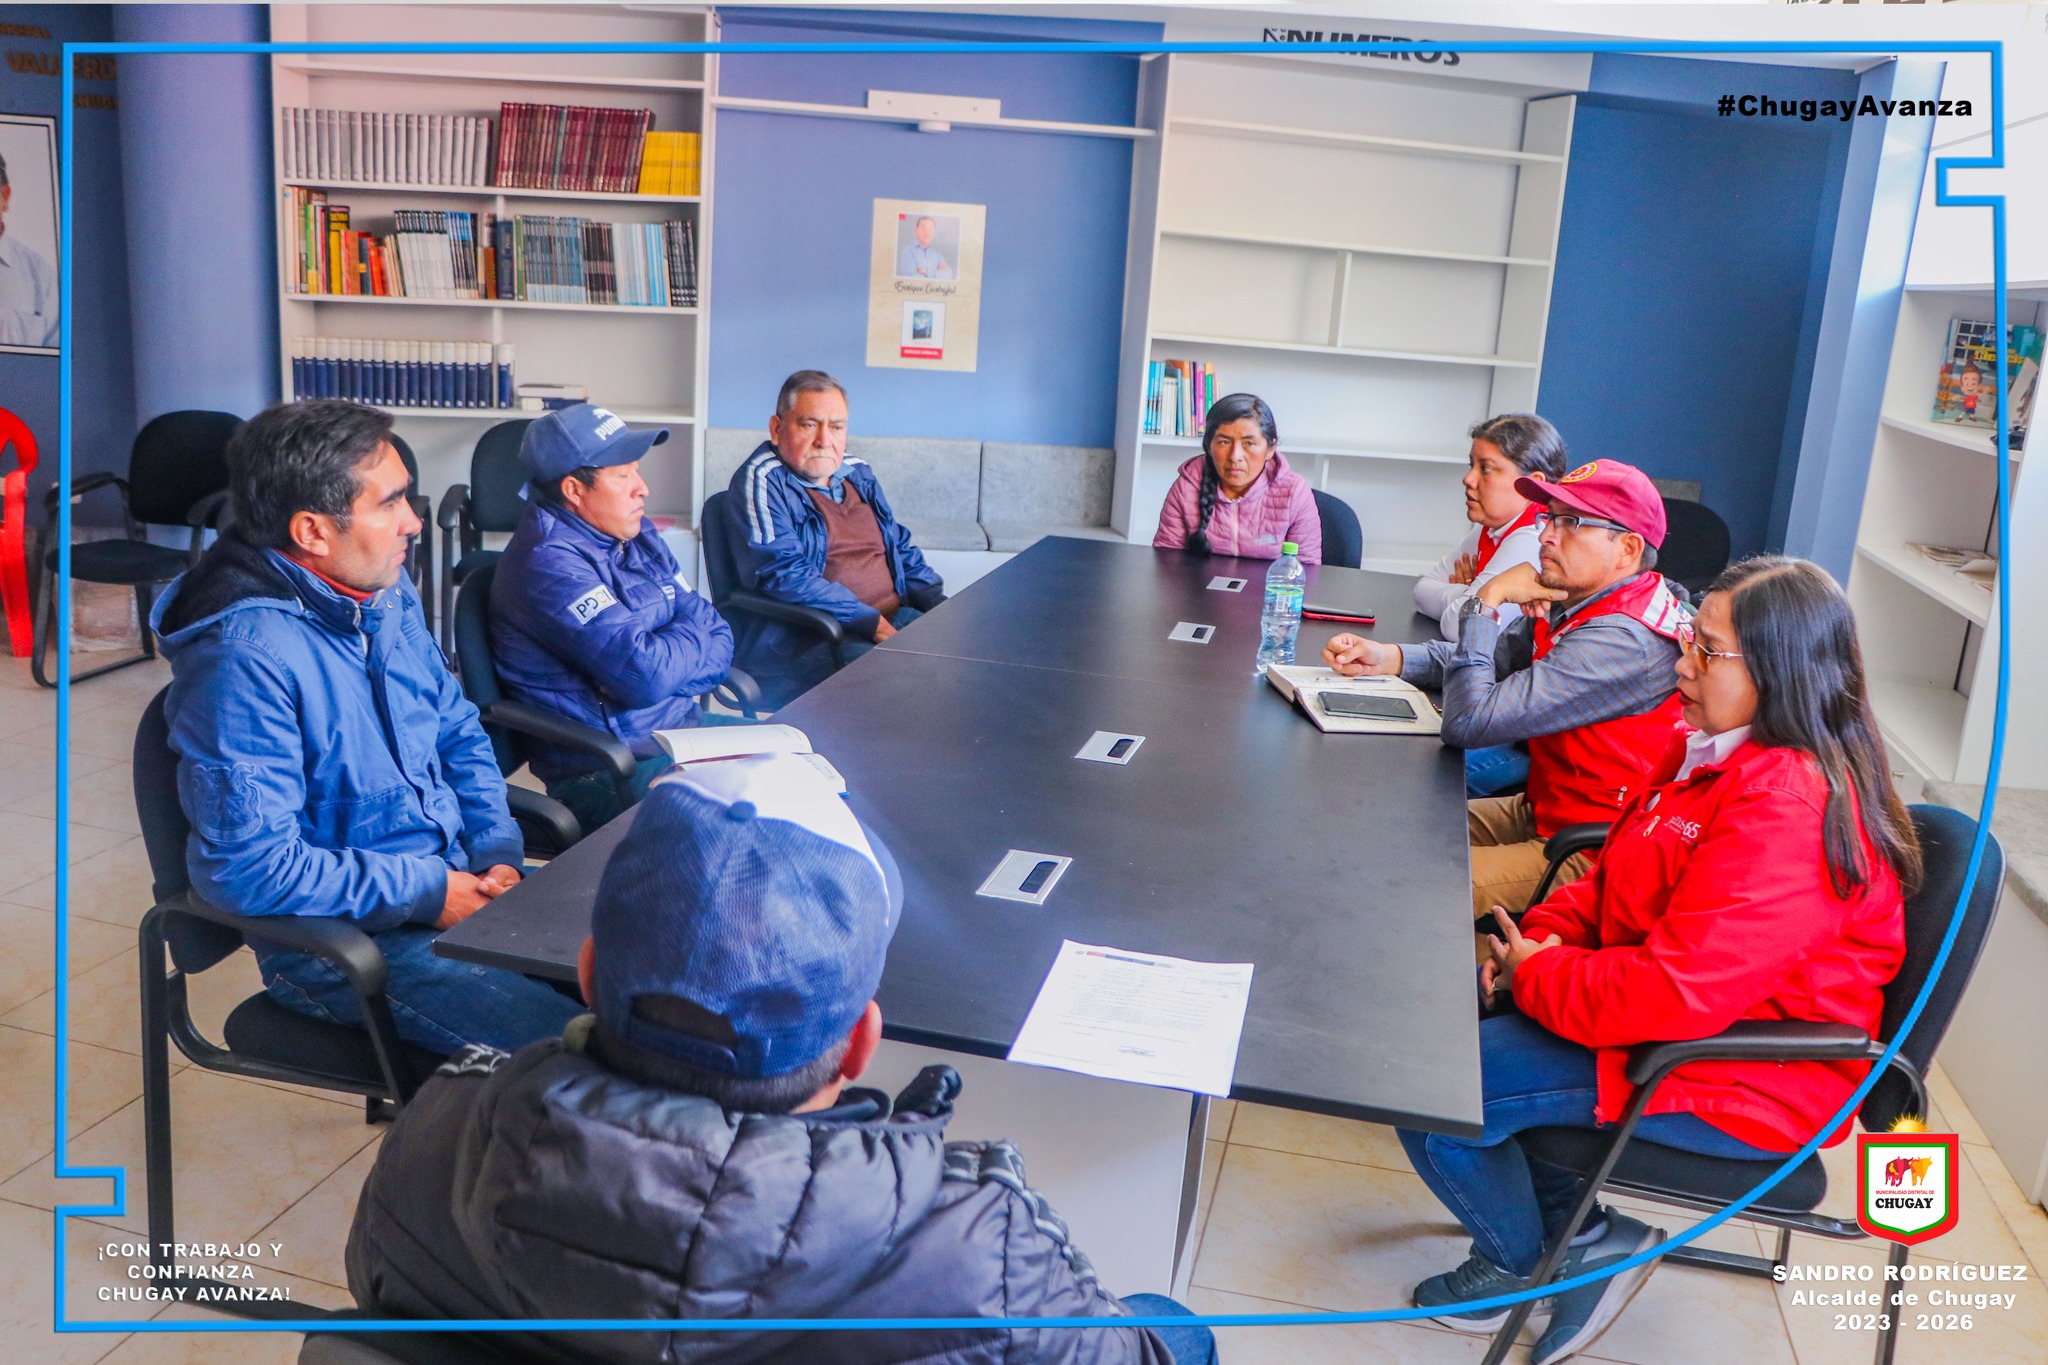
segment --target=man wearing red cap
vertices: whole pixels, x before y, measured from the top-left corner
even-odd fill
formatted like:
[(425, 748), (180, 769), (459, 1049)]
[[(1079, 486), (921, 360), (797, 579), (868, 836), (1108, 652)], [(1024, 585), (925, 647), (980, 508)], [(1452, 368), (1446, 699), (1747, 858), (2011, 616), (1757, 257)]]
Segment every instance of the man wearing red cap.
[[(1493, 906), (1523, 910), (1546, 868), (1545, 841), (1564, 825), (1609, 821), (1663, 753), (1680, 718), (1674, 675), (1685, 608), (1653, 567), (1667, 527), (1662, 498), (1642, 471), (1617, 461), (1598, 459), (1551, 483), (1521, 478), (1516, 491), (1543, 508), (1540, 570), (1520, 564), (1489, 580), (1461, 610), (1458, 641), (1396, 645), (1340, 634), (1325, 649), (1324, 662), (1342, 674), (1398, 674), (1412, 683), (1443, 687), (1443, 742), (1467, 749), (1527, 740), (1532, 765), (1526, 793), (1469, 802), (1474, 916), (1490, 924)], [(1559, 884), (1582, 875), (1590, 859), (1578, 854), (1561, 868)], [(1503, 623), (1497, 613), (1510, 603), (1538, 613)]]

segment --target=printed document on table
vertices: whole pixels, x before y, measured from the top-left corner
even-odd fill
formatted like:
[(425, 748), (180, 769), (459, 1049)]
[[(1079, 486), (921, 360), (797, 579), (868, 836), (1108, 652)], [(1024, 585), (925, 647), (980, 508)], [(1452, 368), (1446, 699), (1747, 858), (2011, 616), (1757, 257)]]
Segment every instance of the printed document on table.
[(1223, 1096), (1230, 1090), (1253, 971), (1252, 963), (1205, 963), (1065, 940), (1008, 1055), (1008, 1060), (1131, 1082)]

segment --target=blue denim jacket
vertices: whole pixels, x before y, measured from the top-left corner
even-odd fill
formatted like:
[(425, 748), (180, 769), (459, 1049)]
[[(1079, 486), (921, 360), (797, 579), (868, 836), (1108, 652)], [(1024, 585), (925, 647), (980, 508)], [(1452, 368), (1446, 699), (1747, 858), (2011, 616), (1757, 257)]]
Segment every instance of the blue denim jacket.
[(444, 906), (448, 871), (521, 864), (524, 852), (490, 743), (425, 626), (417, 594), (406, 580), (358, 605), (279, 553), (256, 547), (230, 531), (162, 597), (151, 616), (175, 673), (166, 703), (172, 747), (178, 752), (180, 801), (192, 826), (186, 861), (194, 891), (217, 906), (245, 915), (340, 916), (372, 929), (435, 921)]

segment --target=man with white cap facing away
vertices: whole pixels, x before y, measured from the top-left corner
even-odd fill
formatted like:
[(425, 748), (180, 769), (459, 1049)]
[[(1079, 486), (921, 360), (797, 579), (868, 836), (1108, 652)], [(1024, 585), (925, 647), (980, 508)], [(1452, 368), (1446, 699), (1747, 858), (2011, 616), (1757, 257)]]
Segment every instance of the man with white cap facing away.
[(678, 1331), (547, 1333), (536, 1344), (549, 1359), (614, 1362), (806, 1361), (851, 1365), (1035, 1361), (1208, 1365), (1214, 1358), (1211, 1334), (1199, 1326), (1148, 1330), (1117, 1321), (1132, 1315), (1184, 1315), (1177, 1304), (1147, 1295), (1123, 1303), (1103, 1289), (1056, 1213), (1024, 1183), (1022, 1159), (1008, 1142), (946, 1143), (943, 1132), (961, 1083), (951, 1067), (929, 1066), (897, 1099), (853, 1086), (881, 1043), (881, 1015), (874, 998), (903, 901), (895, 863), (819, 772), (798, 755), (764, 755), (691, 765), (656, 780), (604, 871), (578, 968), (593, 1013), (513, 1055), (477, 1047), (451, 1058), (392, 1127), (360, 1199), (348, 1250), (350, 1286), (365, 1311), (406, 1317), (607, 1319), (1104, 1318), (1100, 1328), (889, 1328), (827, 1333)]

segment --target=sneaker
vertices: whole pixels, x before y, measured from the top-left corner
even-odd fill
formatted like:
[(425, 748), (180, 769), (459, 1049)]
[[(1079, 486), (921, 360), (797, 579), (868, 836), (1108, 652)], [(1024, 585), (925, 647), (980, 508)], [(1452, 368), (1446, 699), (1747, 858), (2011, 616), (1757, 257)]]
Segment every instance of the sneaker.
[[(1554, 1299), (1549, 1324), (1532, 1352), (1532, 1365), (1555, 1365), (1589, 1346), (1617, 1318), (1659, 1262), (1649, 1261), (1595, 1283), (1565, 1292)], [(1664, 1240), (1668, 1234), (1609, 1208), (1605, 1235), (1595, 1242), (1572, 1248), (1556, 1277), (1561, 1281), (1624, 1259)]]
[[(1432, 1308), (1490, 1298), (1527, 1287), (1527, 1279), (1497, 1268), (1475, 1249), (1463, 1264), (1449, 1272), (1430, 1277), (1416, 1286), (1411, 1299), (1416, 1307)], [(1433, 1320), (1458, 1330), (1476, 1333), (1490, 1333), (1502, 1326), (1511, 1311), (1507, 1306), (1471, 1312), (1456, 1312), (1437, 1315)]]

